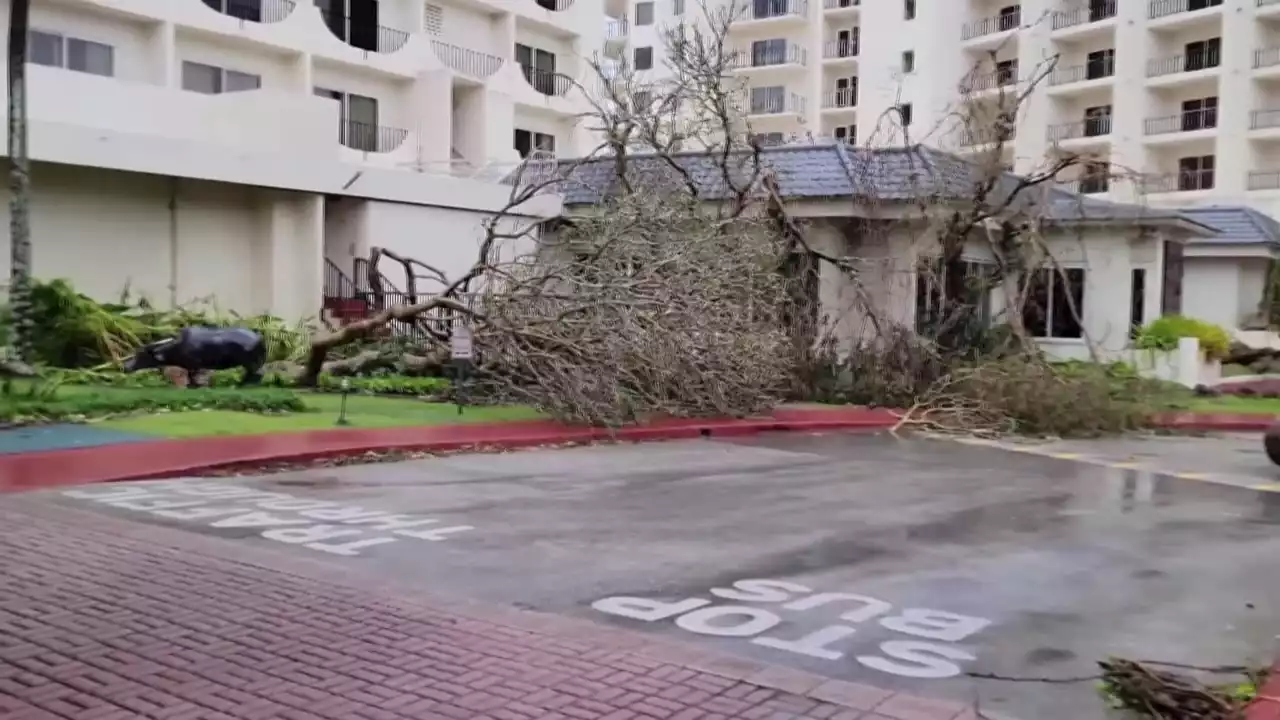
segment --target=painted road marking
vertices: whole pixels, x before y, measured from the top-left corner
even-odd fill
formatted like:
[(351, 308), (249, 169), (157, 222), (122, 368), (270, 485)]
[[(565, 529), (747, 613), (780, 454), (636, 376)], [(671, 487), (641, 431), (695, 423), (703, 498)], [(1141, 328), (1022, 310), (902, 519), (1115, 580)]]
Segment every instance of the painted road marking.
[(1274, 482), (1272, 483), (1260, 484), (1251, 486), (1251, 489), (1267, 492), (1280, 492), (1280, 482)]
[[(762, 579), (742, 579), (727, 587), (710, 588), (708, 595), (734, 604), (715, 604), (715, 600), (697, 596), (673, 601), (623, 596), (605, 597), (591, 605), (598, 612), (648, 622), (671, 620), (676, 627), (692, 634), (738, 639), (762, 647), (829, 661), (841, 660), (850, 648), (846, 641), (857, 634), (858, 627), (875, 620), (881, 628), (906, 636), (878, 643), (876, 654), (868, 650), (854, 656), (857, 663), (879, 672), (918, 679), (954, 678), (963, 672), (960, 663), (976, 661), (976, 656), (960, 643), (992, 625), (989, 619), (924, 608), (902, 608), (896, 612), (890, 603), (864, 595), (841, 592), (819, 592), (794, 582)], [(814, 612), (830, 616), (832, 623), (799, 637), (765, 635), (784, 622), (784, 615)], [(777, 611), (741, 603), (773, 605)]]
[(186, 481), (164, 481), (138, 485), (116, 484), (62, 492), (64, 497), (147, 514), (156, 517), (214, 528), (260, 528), (259, 536), (265, 539), (335, 555), (359, 556), (362, 549), (396, 542), (404, 538), (435, 542), (476, 528), (468, 525), (440, 526), (441, 520), (411, 515), (402, 515), (289, 495), (224, 484)]

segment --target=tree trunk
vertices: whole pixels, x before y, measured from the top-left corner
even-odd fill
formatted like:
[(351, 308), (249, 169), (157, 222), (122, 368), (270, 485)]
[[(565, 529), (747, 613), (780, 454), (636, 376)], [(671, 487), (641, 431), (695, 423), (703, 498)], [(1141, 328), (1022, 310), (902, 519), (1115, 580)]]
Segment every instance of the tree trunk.
[(25, 362), (33, 361), (33, 343), (34, 321), (32, 315), (31, 280), (30, 176), (27, 131), (26, 71), (30, 0), (11, 0), (8, 46), (8, 149), (10, 160), (10, 219), (11, 265), (9, 300), (13, 315), (12, 352), (16, 359)]

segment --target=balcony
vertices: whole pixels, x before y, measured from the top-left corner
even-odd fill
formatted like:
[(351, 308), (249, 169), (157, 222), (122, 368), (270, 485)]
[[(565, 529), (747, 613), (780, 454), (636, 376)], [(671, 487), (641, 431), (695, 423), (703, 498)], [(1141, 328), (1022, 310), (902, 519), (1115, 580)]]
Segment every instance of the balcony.
[(1015, 6), (1013, 11), (980, 19), (964, 25), (962, 29), (962, 41), (969, 42), (969, 41), (1015, 30), (1019, 28), (1021, 24), (1020, 6)]
[(1105, 175), (1097, 175), (1084, 177), (1080, 179), (1064, 181), (1058, 184), (1060, 188), (1080, 195), (1100, 194), (1109, 192), (1109, 184), (1110, 178)]
[(1115, 68), (1113, 59), (1103, 62), (1059, 68), (1055, 68), (1049, 78), (1049, 86), (1055, 88), (1067, 85), (1097, 80), (1104, 80), (1114, 77)]
[(1052, 143), (1074, 144), (1067, 141), (1083, 140), (1106, 137), (1112, 132), (1112, 117), (1108, 115), (1088, 118), (1082, 121), (1052, 125), (1047, 128), (1047, 140)]
[(1208, 108), (1188, 111), (1173, 115), (1144, 119), (1144, 135), (1149, 136), (1169, 135), (1183, 133), (1202, 131), (1216, 131), (1218, 108)]
[(796, 22), (802, 22), (806, 19), (808, 11), (807, 0), (752, 0), (745, 13), (737, 18), (737, 22), (760, 23), (765, 22), (778, 23), (787, 21)]
[(762, 69), (793, 69), (802, 68), (807, 65), (807, 51), (796, 44), (781, 46), (777, 45), (759, 46), (735, 52), (734, 70), (747, 71)]
[(824, 14), (829, 16), (838, 17), (844, 17), (856, 15), (861, 5), (861, 0), (824, 0), (823, 6)]
[(1141, 177), (1141, 185), (1143, 192), (1150, 194), (1180, 192), (1190, 192), (1212, 190), (1215, 186), (1215, 169), (1210, 169), (1158, 174), (1149, 174)]
[(388, 127), (347, 119), (341, 119), (339, 127), (339, 139), (342, 145), (355, 150), (367, 153), (389, 153), (398, 149), (404, 142), (408, 134), (407, 130), (398, 128)]
[(496, 56), (465, 48), (440, 41), (432, 40), (431, 46), (436, 57), (444, 64), (458, 74), (478, 80), (485, 80), (498, 71), (504, 63), (504, 59)]
[(822, 108), (824, 112), (855, 111), (857, 106), (857, 98), (855, 93), (852, 89), (846, 88), (829, 92), (823, 95), (822, 102)]
[(203, 4), (218, 12), (241, 20), (262, 23), (274, 23), (283, 21), (291, 15), (296, 4), (293, 0), (202, 0)]
[(1014, 61), (1009, 65), (987, 74), (971, 75), (962, 82), (962, 90), (967, 93), (980, 94), (993, 90), (1014, 85), (1018, 82), (1018, 63)]
[(1251, 171), (1247, 174), (1246, 181), (1246, 189), (1251, 191), (1280, 190), (1280, 171), (1268, 170), (1262, 170), (1260, 171)]
[(1151, 0), (1148, 4), (1148, 18), (1154, 20), (1202, 10), (1221, 9), (1222, 0)]
[(574, 84), (572, 79), (564, 75), (555, 72), (535, 68), (531, 66), (522, 64), (521, 69), (526, 81), (538, 92), (544, 95), (563, 98)]
[(1256, 131), (1263, 130), (1280, 129), (1280, 110), (1271, 110), (1264, 109), (1250, 111), (1250, 130)]
[(605, 37), (607, 43), (625, 43), (629, 35), (629, 21), (625, 18), (610, 18), (605, 27)]
[(1055, 33), (1098, 23), (1116, 17), (1117, 13), (1117, 0), (1091, 0), (1087, 6), (1053, 12), (1051, 22), (1051, 30)]
[(575, 0), (532, 0), (536, 5), (546, 10), (557, 12), (562, 12), (567, 10), (573, 6)]
[(1221, 63), (1220, 53), (1215, 51), (1206, 51), (1184, 55), (1176, 55), (1152, 58), (1147, 62), (1146, 75), (1148, 79), (1161, 78), (1172, 78), (1183, 74), (1204, 71), (1215, 71)]
[(823, 47), (823, 60), (829, 62), (855, 61), (859, 54), (859, 42), (853, 39), (847, 40), (838, 40), (827, 41)]
[(796, 93), (779, 91), (771, 93), (752, 93), (742, 101), (743, 112), (748, 116), (803, 115), (806, 107), (805, 98)]
[(1272, 47), (1270, 48), (1261, 48), (1254, 51), (1253, 56), (1253, 70), (1262, 71), (1257, 74), (1264, 76), (1273, 75), (1280, 75), (1280, 47)]
[(352, 46), (370, 52), (385, 54), (397, 52), (408, 43), (410, 36), (408, 32), (379, 25), (366, 24), (363, 20), (354, 20), (346, 15), (320, 10), (325, 24), (335, 36)]

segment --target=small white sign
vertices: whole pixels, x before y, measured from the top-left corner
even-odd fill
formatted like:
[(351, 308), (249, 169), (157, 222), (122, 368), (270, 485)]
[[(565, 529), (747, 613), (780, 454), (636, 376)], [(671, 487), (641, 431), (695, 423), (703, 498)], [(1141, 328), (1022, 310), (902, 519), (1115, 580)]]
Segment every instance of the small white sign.
[(463, 325), (459, 325), (453, 329), (450, 346), (452, 359), (457, 360), (469, 360), (473, 359), (473, 345), (471, 329)]

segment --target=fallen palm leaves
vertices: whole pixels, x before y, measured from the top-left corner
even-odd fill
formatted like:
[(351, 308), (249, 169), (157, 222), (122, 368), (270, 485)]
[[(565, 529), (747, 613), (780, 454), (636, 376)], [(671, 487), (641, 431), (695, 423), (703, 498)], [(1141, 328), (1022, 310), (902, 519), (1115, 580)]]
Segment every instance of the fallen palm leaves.
[(1252, 701), (1262, 680), (1263, 672), (1240, 667), (1202, 669), (1207, 672), (1222, 674), (1239, 674), (1246, 678), (1245, 682), (1223, 685), (1212, 685), (1184, 673), (1155, 668), (1153, 664), (1116, 658), (1098, 663), (1102, 670), (1101, 691), (1113, 707), (1133, 712), (1139, 717), (1160, 720), (1239, 720), (1244, 718), (1245, 709)]

